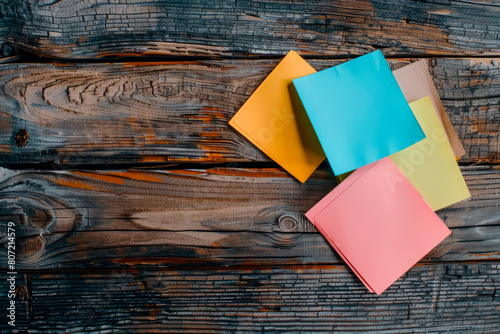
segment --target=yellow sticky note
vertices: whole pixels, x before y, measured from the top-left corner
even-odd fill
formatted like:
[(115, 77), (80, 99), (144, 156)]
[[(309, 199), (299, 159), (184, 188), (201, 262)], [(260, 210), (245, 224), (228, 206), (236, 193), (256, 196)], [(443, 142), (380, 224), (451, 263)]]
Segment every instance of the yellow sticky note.
[(294, 51), (290, 51), (285, 57), (254, 92), (230, 121), (229, 124), (301, 182), (305, 181), (325, 158), (324, 153), (312, 126), (292, 83), (292, 80), (316, 72), (307, 62)]
[(435, 110), (429, 97), (425, 97), (409, 104), (427, 138), (401, 151), (390, 156), (391, 159), (420, 193), (429, 206), (435, 211), (470, 197), (469, 191), (456, 161), (455, 156)]
[(347, 177), (353, 173), (353, 171), (352, 171), (338, 175), (336, 175), (337, 182), (340, 183), (344, 181)]

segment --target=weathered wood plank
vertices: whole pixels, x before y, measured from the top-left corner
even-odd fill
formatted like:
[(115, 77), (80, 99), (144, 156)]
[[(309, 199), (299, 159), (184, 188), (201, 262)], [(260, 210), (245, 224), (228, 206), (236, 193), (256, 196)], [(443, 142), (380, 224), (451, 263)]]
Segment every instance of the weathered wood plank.
[[(29, 298), (18, 310), (18, 331), (34, 333), (179, 332), (378, 332), (496, 332), (500, 324), (500, 247), (499, 170), (494, 167), (463, 167), (473, 198), (438, 213), (454, 233), (379, 297), (370, 294), (302, 214), (336, 185), (329, 171), (320, 170), (303, 186), (279, 169), (244, 169), (241, 162), (269, 162), (268, 158), (226, 125), (230, 118), (277, 63), (277, 58), (292, 48), (307, 56), (350, 57), (381, 48), (392, 57), (500, 55), (500, 5), (492, 0), (439, 2), (363, 0), (327, 2), (283, 1), (180, 1), (160, 0), (155, 2), (50, 0), (0, 1), (0, 55), (6, 62), (21, 51), (57, 58), (78, 59), (167, 55), (218, 58), (269, 56), (273, 59), (127, 64), (20, 64), (0, 66), (0, 162), (11, 165), (52, 161), (63, 164), (137, 164), (145, 162), (199, 162), (230, 163), (239, 169), (139, 171), (13, 171), (0, 168), (0, 242), (5, 245), (5, 222), (17, 222), (17, 268), (25, 272), (30, 283), (19, 285), (18, 298)], [(500, 163), (499, 58), (447, 58), (428, 61), (448, 113), (468, 153), (461, 161)], [(311, 60), (312, 65), (319, 70), (341, 61)], [(394, 67), (408, 63), (408, 58), (390, 61)], [(0, 333), (12, 332), (4, 321), (0, 321)], [(6, 292), (6, 280), (0, 280), (0, 289)], [(5, 258), (5, 248), (0, 248), (0, 258)], [(26, 309), (32, 320), (23, 319)]]
[(145, 55), (204, 56), (282, 55), (290, 49), (295, 49), (305, 54), (324, 55), (347, 55), (362, 54), (382, 47), (388, 54), (397, 55), (413, 53), (474, 55), (500, 52), (500, 7), (496, 1), (478, 1), (472, 2), (455, 0), (445, 2), (364, 0), (320, 1), (220, 0), (207, 2), (194, 0), (186, 1), (161, 0), (153, 2), (145, 2), (98, 0), (90, 2), (75, 0), (54, 1), (50, 0), (28, 1), (14, 0), (0, 3), (0, 9), (5, 25), (0, 25), (0, 33), (4, 30), (5, 40), (32, 53), (58, 58), (89, 58), (120, 55), (125, 56)]
[[(18, 268), (31, 269), (58, 268), (116, 268), (124, 265), (145, 268), (150, 266), (161, 267), (309, 264), (343, 263), (325, 240), (304, 217), (304, 213), (335, 186), (332, 176), (325, 172), (317, 172), (304, 185), (279, 170), (255, 170), (233, 169), (138, 172), (62, 172), (10, 171), (4, 169), (0, 190), (0, 220), (4, 226), (9, 221), (16, 221), (18, 240)], [(450, 261), (491, 260), (500, 258), (500, 208), (498, 204), (498, 192), (500, 188), (500, 171), (491, 167), (464, 167), (463, 171), (473, 197), (439, 212), (440, 216), (454, 233), (425, 257), (423, 261)], [(0, 232), (0, 243), (5, 246), (6, 235), (4, 227)], [(0, 254), (5, 255), (5, 248), (0, 248)]]
[[(18, 300), (18, 317), (16, 329), (33, 333), (83, 333), (132, 332), (151, 333), (184, 332), (204, 333), (243, 332), (253, 333), (282, 332), (290, 333), (321, 332), (350, 333), (354, 332), (413, 333), (495, 333), (500, 325), (500, 262), (419, 265), (414, 267), (379, 297), (370, 293), (346, 266), (289, 267), (160, 271), (125, 271), (119, 270), (97, 273), (31, 273), (33, 312), (31, 321), (25, 318), (25, 302)], [(5, 322), (0, 322), (0, 329), (6, 333), (10, 330)], [(5, 280), (0, 280), (0, 289), (7, 290)]]
[[(163, 162), (215, 162), (270, 161), (267, 157), (242, 136), (227, 125), (229, 120), (278, 62), (277, 60), (246, 61), (233, 60), (196, 62), (107, 64), (0, 64), (0, 161), (11, 164), (53, 161), (68, 164)], [(500, 162), (500, 104), (498, 94), (500, 87), (500, 59), (442, 59), (430, 60), (429, 65), (446, 110), (467, 152), (462, 162)], [(15, 141), (16, 133), (26, 128), (30, 139), (25, 147)], [(318, 70), (340, 63), (336, 61), (315, 60), (310, 62)], [(391, 61), (393, 67), (404, 66), (410, 59)]]

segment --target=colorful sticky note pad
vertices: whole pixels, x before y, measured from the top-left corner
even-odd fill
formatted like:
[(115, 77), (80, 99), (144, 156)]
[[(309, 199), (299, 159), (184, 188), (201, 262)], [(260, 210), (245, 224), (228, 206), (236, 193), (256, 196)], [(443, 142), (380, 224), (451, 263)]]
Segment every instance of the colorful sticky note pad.
[(297, 94), (292, 84), (292, 79), (307, 75), (316, 72), (309, 64), (294, 51), (290, 51), (250, 97), (230, 121), (229, 124), (242, 134), (255, 145), (300, 181), (304, 182), (325, 158), (325, 156), (317, 137)]
[(390, 156), (392, 160), (420, 193), (433, 210), (437, 210), (453, 204), (470, 197), (470, 194), (455, 158), (455, 154), (451, 148), (432, 103), (430, 97), (426, 97), (409, 104), (426, 136), (425, 139), (405, 149)]
[(376, 51), (328, 69), (293, 80), (295, 86), (323, 148), (335, 174), (340, 175), (378, 160), (403, 149), (423, 139), (424, 135), (405, 99), (385, 59), (380, 51)]
[(405, 97), (408, 102), (413, 102), (429, 95), (433, 106), (437, 114), (440, 122), (445, 131), (448, 140), (453, 150), (455, 157), (458, 158), (465, 154), (465, 151), (455, 131), (439, 97), (437, 90), (429, 73), (426, 61), (424, 60), (420, 60), (396, 70), (393, 73)]
[(397, 167), (389, 157), (358, 169), (313, 207), (306, 215), (357, 275), (370, 291), (380, 294), (451, 233), (447, 227), (427, 204), (419, 193)]

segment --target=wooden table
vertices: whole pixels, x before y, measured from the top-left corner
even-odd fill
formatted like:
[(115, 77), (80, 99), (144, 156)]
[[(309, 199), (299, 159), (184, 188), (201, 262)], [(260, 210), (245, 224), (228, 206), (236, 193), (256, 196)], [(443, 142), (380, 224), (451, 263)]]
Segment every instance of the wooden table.
[[(16, 224), (16, 328), (20, 333), (233, 332), (410, 332), (443, 333), (500, 332), (500, 6), (497, 0), (459, 1), (286, 1), (216, 0), (210, 1), (10, 0), (0, 1), (0, 162), (1, 267), (7, 272), (7, 222)], [(437, 212), (453, 233), (379, 297), (370, 293), (302, 214), (337, 185), (326, 162), (302, 185), (226, 124), (289, 49), (297, 50), (317, 71), (380, 48), (394, 69), (425, 57), (446, 110), (467, 152), (459, 162), (473, 198)], [(4, 316), (0, 322), (1, 333), (12, 332)], [(10, 284), (1, 278), (2, 300)]]

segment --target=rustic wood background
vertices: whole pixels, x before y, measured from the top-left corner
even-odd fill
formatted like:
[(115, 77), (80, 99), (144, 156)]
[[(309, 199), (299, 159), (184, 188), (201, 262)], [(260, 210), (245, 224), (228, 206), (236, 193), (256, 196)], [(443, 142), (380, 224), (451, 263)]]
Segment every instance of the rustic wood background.
[[(216, 0), (212, 1), (6, 0), (0, 2), (0, 257), (6, 259), (7, 222), (16, 221), (17, 245), (17, 328), (19, 333), (309, 332), (500, 333), (500, 13), (500, 4), (495, 0), (459, 1), (290, 1)], [(380, 48), (394, 69), (425, 57), (446, 110), (467, 152), (459, 163), (473, 198), (437, 212), (453, 233), (379, 297), (370, 293), (302, 214), (337, 185), (325, 161), (305, 184), (299, 183), (226, 124), (289, 49), (297, 50), (317, 71)], [(2, 312), (1, 333), (12, 332)], [(0, 295), (8, 291), (7, 281), (0, 279)], [(5, 273), (7, 262), (2, 260), (0, 266)]]

